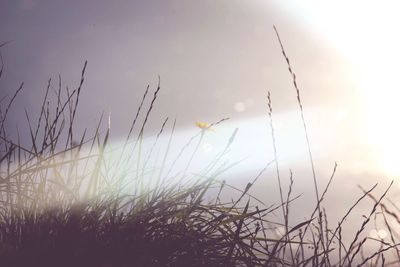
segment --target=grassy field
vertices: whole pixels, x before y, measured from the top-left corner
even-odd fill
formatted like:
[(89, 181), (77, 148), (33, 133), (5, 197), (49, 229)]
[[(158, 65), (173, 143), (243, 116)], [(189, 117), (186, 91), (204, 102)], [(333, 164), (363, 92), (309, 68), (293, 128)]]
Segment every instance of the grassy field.
[[(160, 82), (156, 88), (147, 87), (123, 144), (117, 148), (109, 146), (110, 124), (105, 118), (100, 120), (97, 128), (86, 130), (78, 137), (73, 124), (79, 114), (80, 93), (83, 89), (87, 61), (83, 67), (79, 86), (71, 91), (62, 87), (60, 81), (49, 80), (39, 114), (35, 117), (26, 112), (30, 140), (20, 140), (19, 136), (10, 136), (7, 127), (7, 120), (13, 107), (15, 100), (23, 90), (23, 83), (13, 95), (0, 101), (0, 258), (1, 266), (88, 266), (98, 267), (137, 266), (371, 266), (396, 266), (400, 264), (399, 235), (389, 223), (389, 219), (400, 221), (398, 207), (385, 197), (391, 186), (381, 195), (374, 195), (375, 186), (361, 191), (358, 200), (343, 208), (344, 214), (340, 222), (328, 222), (323, 200), (335, 175), (336, 165), (328, 184), (320, 185), (314, 170), (314, 164), (301, 99), (301, 93), (296, 82), (296, 76), (281, 42), (277, 34), (293, 83), (306, 138), (315, 194), (314, 210), (306, 220), (295, 222), (290, 220), (291, 203), (299, 197), (291, 193), (294, 180), (290, 177), (290, 188), (282, 188), (274, 131), (272, 101), (269, 92), (266, 98), (266, 110), (270, 124), (275, 155), (269, 166), (276, 168), (277, 189), (281, 197), (274, 203), (263, 204), (248, 193), (261, 175), (250, 179), (246, 187), (241, 189), (233, 188), (219, 178), (236, 163), (225, 163), (224, 158), (235, 138), (236, 131), (227, 140), (226, 148), (209, 161), (207, 167), (196, 177), (189, 171), (204, 137), (212, 127), (224, 122), (225, 119), (210, 124), (198, 123), (199, 133), (194, 136), (175, 155), (170, 152), (176, 124), (167, 118), (162, 124), (153, 144), (144, 148), (143, 139), (161, 87)], [(360, 202), (373, 200), (371, 206), (357, 226), (353, 236), (344, 238), (342, 232), (348, 217)], [(378, 222), (385, 224), (388, 237), (370, 237), (366, 232), (367, 225)], [(163, 134), (170, 138), (160, 151), (159, 138)], [(219, 196), (239, 193), (236, 199), (228, 201)], [(186, 162), (183, 169), (176, 172), (174, 168), (178, 161)]]

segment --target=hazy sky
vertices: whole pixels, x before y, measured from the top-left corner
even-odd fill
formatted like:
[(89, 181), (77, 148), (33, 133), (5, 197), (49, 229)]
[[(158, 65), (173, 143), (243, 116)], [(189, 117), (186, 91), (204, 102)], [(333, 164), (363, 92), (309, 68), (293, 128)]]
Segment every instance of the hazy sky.
[[(111, 113), (112, 131), (115, 140), (124, 135), (128, 129), (146, 85), (157, 86), (157, 75), (161, 76), (161, 92), (151, 119), (151, 128), (157, 129), (165, 117), (176, 118), (180, 135), (188, 136), (195, 130), (194, 121), (210, 122), (229, 116), (230, 121), (216, 129), (208, 147), (217, 149), (236, 127), (240, 128), (237, 143), (231, 154), (241, 156), (254, 155), (248, 166), (249, 171), (257, 172), (271, 156), (270, 133), (267, 126), (266, 97), (268, 89), (272, 94), (278, 141), (278, 148), (285, 172), (292, 168), (301, 179), (310, 179), (309, 167), (304, 162), (307, 156), (294, 89), (272, 27), (277, 26), (298, 78), (310, 131), (312, 148), (316, 156), (317, 171), (325, 183), (335, 160), (339, 163), (338, 180), (344, 194), (353, 192), (357, 183), (371, 183), (376, 180), (386, 183), (400, 174), (398, 152), (400, 148), (398, 118), (399, 83), (396, 79), (400, 55), (397, 49), (400, 43), (397, 37), (400, 9), (396, 1), (309, 1), (215, 0), (187, 1), (181, 0), (111, 1), (3, 0), (0, 4), (0, 42), (13, 41), (1, 49), (5, 66), (4, 76), (0, 81), (1, 96), (12, 94), (22, 80), (25, 84), (24, 92), (17, 101), (9, 122), (13, 127), (25, 124), (24, 107), (32, 112), (38, 109), (48, 78), (56, 79), (60, 73), (64, 84), (74, 89), (78, 84), (84, 61), (89, 60), (86, 78), (79, 108), (81, 112), (78, 122), (82, 127), (94, 127), (102, 112)], [(306, 190), (306, 184), (300, 183), (298, 191)], [(24, 135), (24, 127), (20, 126), (20, 131)]]
[[(159, 113), (175, 117), (184, 124), (198, 120), (213, 120), (226, 116), (239, 117), (265, 113), (265, 98), (267, 90), (271, 90), (277, 106), (283, 109), (291, 109), (295, 107), (285, 64), (280, 54), (278, 44), (271, 26), (277, 24), (303, 85), (306, 104), (320, 104), (323, 96), (326, 100), (340, 93), (348, 91), (346, 69), (336, 67), (345, 65), (345, 59), (323, 39), (308, 29), (301, 16), (294, 16), (295, 6), (279, 5), (272, 1), (59, 1), (28, 1), (8, 1), (0, 11), (2, 39), (14, 41), (3, 50), (6, 67), (6, 90), (13, 90), (22, 79), (26, 84), (25, 101), (36, 104), (49, 77), (55, 79), (60, 72), (65, 83), (72, 87), (79, 82), (79, 74), (85, 59), (89, 61), (85, 90), (81, 103), (88, 112), (87, 118), (91, 118), (103, 110), (112, 112), (116, 128), (120, 128), (133, 114), (134, 108), (147, 83), (155, 86), (158, 73), (162, 79), (163, 88), (158, 106)], [(235, 112), (235, 105), (241, 111), (239, 101), (248, 104), (243, 112)]]

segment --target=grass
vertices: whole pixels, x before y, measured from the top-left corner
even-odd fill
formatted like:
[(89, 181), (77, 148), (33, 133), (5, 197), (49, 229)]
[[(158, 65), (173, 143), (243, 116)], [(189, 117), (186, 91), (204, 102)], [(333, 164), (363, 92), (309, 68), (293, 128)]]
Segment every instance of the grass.
[[(165, 118), (150, 148), (145, 148), (143, 141), (147, 125), (161, 89), (161, 81), (154, 90), (148, 86), (139, 105), (124, 143), (119, 148), (109, 147), (110, 122), (104, 130), (102, 118), (95, 130), (86, 130), (79, 136), (76, 132), (74, 124), (79, 113), (79, 100), (84, 84), (87, 61), (83, 66), (79, 86), (73, 90), (62, 87), (61, 76), (56, 83), (49, 80), (38, 117), (34, 119), (26, 112), (30, 140), (21, 140), (8, 135), (7, 118), (17, 97), (23, 90), (23, 82), (12, 96), (1, 100), (0, 105), (0, 259), (2, 266), (85, 266), (89, 267), (146, 266), (386, 266), (400, 264), (399, 236), (389, 219), (400, 221), (400, 209), (386, 195), (392, 184), (379, 197), (374, 194), (377, 186), (367, 189), (361, 188), (359, 198), (346, 209), (341, 220), (335, 224), (329, 223), (323, 203), (336, 171), (336, 164), (327, 184), (322, 188), (315, 173), (311, 147), (296, 77), (279, 35), (275, 29), (295, 90), (308, 147), (309, 157), (316, 198), (312, 214), (306, 220), (294, 222), (290, 219), (291, 204), (300, 196), (293, 196), (293, 177), (289, 176), (290, 184), (285, 193), (280, 172), (274, 132), (272, 102), (269, 92), (266, 101), (275, 159), (268, 165), (275, 164), (279, 193), (278, 204), (263, 204), (249, 193), (265, 169), (242, 189), (234, 188), (219, 179), (225, 171), (235, 165), (226, 163), (224, 158), (235, 138), (237, 130), (230, 137), (224, 150), (208, 163), (199, 176), (193, 176), (190, 171), (191, 165), (208, 130), (227, 119), (205, 126), (183, 146), (176, 155), (172, 155), (171, 150), (176, 122)], [(371, 207), (361, 221), (353, 223), (359, 225), (353, 236), (343, 238), (343, 230), (351, 214), (361, 201), (372, 201)], [(372, 222), (383, 225), (389, 234), (388, 238), (371, 238), (364, 232)], [(161, 150), (159, 142), (161, 135), (168, 135), (168, 142)], [(230, 195), (236, 193), (238, 197), (230, 201), (223, 200), (222, 193)], [(178, 161), (185, 162), (184, 169), (176, 172), (175, 168)], [(4, 72), (1, 64), (0, 79)]]

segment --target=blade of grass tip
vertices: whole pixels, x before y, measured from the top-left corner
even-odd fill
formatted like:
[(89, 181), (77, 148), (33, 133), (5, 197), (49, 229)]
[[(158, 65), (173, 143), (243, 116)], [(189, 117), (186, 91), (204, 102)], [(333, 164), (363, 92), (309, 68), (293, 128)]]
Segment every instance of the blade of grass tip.
[[(86, 132), (87, 132), (87, 128), (85, 128), (82, 136), (80, 141), (76, 146), (75, 144), (76, 150), (76, 152), (74, 156), (72, 158), (76, 161), (73, 163), (76, 163), (81, 160), (82, 160), (82, 157), (80, 157), (81, 153), (81, 150), (84, 144), (85, 140)], [(75, 175), (70, 175), (67, 177), (67, 181), (66, 184), (69, 185), (73, 184), (73, 182), (77, 180), (79, 176), (78, 172), (78, 168), (76, 168), (76, 172)], [(70, 173), (72, 173), (73, 167), (76, 167), (77, 164), (71, 164), (71, 166), (69, 172)], [(58, 140), (58, 137), (57, 138)]]
[[(284, 241), (286, 238), (285, 239), (285, 235), (283, 235), (276, 243), (274, 247), (271, 252), (271, 254), (274, 258), (275, 254), (281, 249), (278, 249), (279, 246), (282, 242), (283, 240), (286, 245), (288, 241)], [(296, 231), (309, 224), (314, 220), (312, 219), (311, 219), (300, 223), (295, 226), (288, 232), (289, 234)]]
[[(68, 148), (70, 142), (69, 141), (69, 130), (71, 125), (73, 113), (74, 100), (72, 97), (68, 86), (66, 86), (67, 99), (65, 102), (65, 104), (69, 104), (67, 105), (68, 107), (67, 113), (69, 120), (69, 126), (67, 135), (67, 139), (65, 143), (65, 148)], [(56, 115), (61, 114), (63, 114), (64, 117), (64, 109), (61, 109), (59, 113)], [(72, 92), (72, 94), (76, 93), (76, 89), (75, 88)]]
[(143, 135), (139, 135), (138, 139), (136, 143), (138, 143), (138, 149), (137, 154), (138, 152), (136, 163), (136, 174), (135, 181), (137, 182), (138, 190), (139, 188), (139, 192), (140, 196), (143, 192), (143, 176), (141, 180), (139, 175), (141, 163), (142, 153)]
[(231, 119), (228, 117), (224, 118), (219, 120), (219, 121), (211, 123), (206, 129), (208, 130), (212, 128), (212, 127), (220, 124), (225, 121)]
[[(298, 106), (299, 104), (300, 113), (306, 140), (307, 145), (308, 149), (308, 153), (311, 167), (316, 198), (317, 202), (320, 200), (319, 196), (317, 180), (314, 163), (313, 156), (311, 150), (310, 140), (309, 137), (306, 123), (304, 114), (303, 107), (300, 95), (300, 91), (298, 86), (297, 83), (296, 76), (293, 70), (290, 62), (288, 57), (286, 53), (277, 29), (274, 24), (273, 28), (275, 32), (280, 45), (282, 54), (284, 57), (286, 61), (288, 68), (290, 74), (291, 74), (294, 87), (296, 91)], [(321, 210), (319, 206), (318, 205), (318, 210), (319, 214), (321, 214)], [(322, 230), (322, 222), (320, 222), (320, 227)]]
[(159, 92), (161, 88), (160, 85), (160, 76), (158, 76), (158, 85), (155, 91), (154, 92), (153, 97), (151, 101), (150, 105), (146, 113), (141, 129), (137, 138), (135, 142), (132, 150), (135, 151), (137, 144), (139, 143), (140, 146), (138, 150), (139, 150), (138, 154), (139, 153), (137, 165), (137, 171), (136, 180), (138, 179), (139, 175), (138, 176), (139, 168), (140, 165), (139, 165), (141, 150), (141, 148), (143, 140), (144, 130), (151, 112), (153, 108)]
[(189, 159), (185, 168), (182, 175), (182, 180), (185, 177), (188, 170), (194, 158), (194, 157), (199, 149), (200, 146), (203, 140), (205, 134), (205, 130), (202, 130), (201, 133), (200, 137), (196, 146), (192, 153), (192, 154)]
[[(119, 168), (120, 164), (124, 162), (125, 163), (130, 160), (129, 159), (129, 158), (122, 160), (123, 156), (125, 155), (125, 151), (127, 147), (128, 143), (134, 128), (137, 122), (137, 120), (140, 114), (149, 91), (150, 85), (147, 85), (146, 89), (143, 95), (140, 103), (137, 109), (136, 114), (135, 116), (128, 132), (128, 134), (122, 147), (118, 162), (117, 163), (116, 168)], [(133, 150), (134, 152), (136, 145), (136, 144), (135, 143)]]
[[(53, 141), (50, 143), (51, 147), (52, 154), (53, 153), (57, 152), (55, 151), (58, 143), (61, 139), (61, 135), (63, 132), (65, 125), (65, 119), (62, 119), (61, 124), (58, 131), (55, 136), (54, 141)], [(41, 154), (46, 147), (43, 146), (41, 150)], [(85, 135), (86, 130), (85, 128), (84, 133)]]
[[(387, 230), (388, 229), (392, 243), (394, 244), (396, 243), (394, 235), (395, 233), (389, 223), (386, 217), (384, 210), (382, 208), (382, 213)], [(396, 247), (395, 248), (396, 254), (399, 264), (400, 262), (400, 253), (398, 248)]]
[(40, 128), (43, 115), (43, 114), (45, 111), (45, 104), (47, 100), (48, 96), (48, 94), (51, 84), (51, 79), (49, 79), (45, 94), (41, 107), (41, 109), (39, 117), (38, 122), (35, 133), (34, 138), (35, 139), (36, 139)]
[(195, 139), (196, 138), (201, 134), (201, 131), (191, 137), (185, 145), (183, 145), (181, 149), (170, 166), (165, 177), (168, 177), (171, 172), (179, 159), (180, 159), (182, 155)]
[(152, 154), (154, 149), (156, 146), (161, 135), (162, 134), (166, 124), (169, 118), (167, 117), (164, 121), (159, 131), (156, 136), (156, 138), (150, 149), (146, 158), (143, 165), (142, 172), (142, 177), (145, 169), (148, 163)]
[(1, 51), (0, 52), (0, 61), (1, 65), (0, 70), (0, 78), (1, 78), (3, 73), (4, 67), (4, 63)]
[(16, 91), (11, 99), (8, 104), (3, 116), (2, 120), (2, 124), (3, 126), (4, 122), (6, 119), (9, 111), (16, 98), (23, 88), (24, 84), (24, 82), (22, 82), (19, 87)]
[(151, 198), (153, 193), (157, 192), (156, 187), (155, 180), (154, 180), (159, 172), (159, 167), (157, 167), (161, 154), (160, 149), (157, 149), (157, 151), (154, 157), (154, 162), (153, 166), (149, 169), (148, 173), (148, 177), (150, 177), (148, 180), (146, 191), (148, 192), (148, 196), (150, 200)]
[(253, 181), (248, 183), (245, 189), (242, 193), (240, 197), (236, 200), (234, 204), (232, 205), (231, 210), (236, 207), (236, 206), (248, 192), (250, 189), (255, 183), (262, 175), (265, 171), (274, 161), (270, 161), (257, 175), (253, 180)]
[(133, 131), (135, 124), (136, 126), (137, 119), (140, 114), (144, 102), (148, 93), (149, 89), (149, 87), (151, 86), (147, 85), (145, 92), (142, 97), (141, 103), (140, 104), (138, 108), (135, 116), (130, 128), (126, 139), (125, 144), (126, 145)]
[(376, 209), (386, 195), (389, 190), (393, 184), (393, 181), (392, 181), (385, 191), (374, 205), (368, 217), (366, 217), (366, 218), (361, 225), (349, 247), (349, 251), (345, 256), (343, 263), (347, 262), (346, 261), (347, 258), (349, 262), (348, 266), (351, 266), (353, 260), (356, 255), (356, 253), (350, 256), (350, 252), (351, 252), (353, 247), (357, 241), (362, 231), (363, 231), (370, 220), (371, 216), (375, 213)]
[(62, 82), (61, 76), (59, 73), (58, 78), (58, 90), (56, 91), (52, 88), (54, 91), (57, 97), (57, 103), (56, 110), (56, 114), (58, 114), (59, 110), (59, 109), (62, 105), (61, 102), (61, 98)]
[[(384, 203), (380, 203), (380, 207), (384, 210), (383, 211), (392, 217), (400, 224), (400, 219), (398, 215), (394, 212), (390, 210), (389, 209)], [(370, 193), (366, 194), (376, 203), (378, 200)], [(385, 199), (390, 203), (392, 203), (392, 204), (396, 209), (396, 205), (389, 199)], [(358, 186), (364, 193), (367, 192), (363, 188), (362, 186), (358, 185)]]
[(203, 129), (201, 129), (200, 136), (200, 138), (185, 168), (183, 172), (181, 180), (185, 178), (187, 172), (194, 158), (194, 157), (197, 153), (202, 142), (204, 137), (207, 130), (211, 129), (211, 127), (215, 126), (229, 119), (230, 118), (224, 118), (216, 122), (210, 124), (207, 128)]
[[(288, 216), (285, 210), (281, 180), (280, 176), (279, 163), (278, 158), (276, 141), (272, 115), (273, 110), (272, 107), (271, 94), (269, 90), (267, 96), (268, 104), (268, 112), (271, 135), (273, 148), (274, 156), (276, 170), (276, 174), (278, 182), (280, 197), (282, 209), (282, 213), (285, 221), (286, 240), (287, 242), (290, 238), (291, 237), (287, 236), (288, 232)], [(291, 244), (289, 244), (292, 262), (294, 262), (294, 258), (293, 249)], [(285, 253), (285, 247), (283, 253), (284, 255)]]
[(9, 41), (4, 42), (0, 44), (0, 48), (5, 46), (10, 43), (14, 41), (13, 40), (9, 40)]
[[(278, 183), (279, 188), (280, 196), (282, 207), (283, 207), (284, 200), (283, 199), (283, 194), (281, 181), (279, 168), (279, 164), (278, 160), (277, 151), (276, 140), (274, 131), (272, 115), (272, 106), (270, 93), (268, 90), (267, 100), (268, 98), (268, 111), (269, 121), (271, 133), (272, 142), (274, 154), (274, 160), (276, 168), (276, 172)], [(284, 216), (286, 219), (286, 214), (284, 209), (284, 207), (282, 211)]]
[[(289, 188), (286, 199), (286, 205), (285, 210), (286, 214), (285, 225), (287, 225), (286, 236), (287, 234), (287, 241), (291, 240), (290, 234), (292, 231), (289, 232), (287, 231), (289, 227), (289, 214), (290, 208), (289, 210), (290, 202), (290, 198), (291, 198), (294, 181), (293, 177), (293, 173), (291, 169), (290, 170), (289, 169), (290, 173), (289, 179), (290, 181)], [(289, 247), (292, 260), (292, 263), (295, 264), (295, 260), (296, 260), (295, 256), (293, 253), (292, 243), (290, 241), (289, 243)], [(312, 218), (311, 216), (310, 220)]]
[(385, 252), (395, 247), (396, 247), (400, 246), (400, 243), (395, 243), (397, 244), (394, 244), (378, 251), (374, 253), (368, 257), (364, 259), (361, 263), (356, 266), (358, 267), (365, 266), (365, 264), (377, 256), (381, 255), (379, 254), (383, 255), (383, 252)]
[[(223, 168), (219, 169), (216, 170), (215, 173), (208, 177), (206, 177), (208, 181), (214, 182), (219, 175), (227, 171), (227, 170), (232, 168), (242, 162), (244, 160), (240, 160), (238, 161), (233, 163)], [(230, 188), (241, 193), (262, 204), (263, 205), (265, 205), (265, 203), (259, 199), (253, 196), (247, 192), (245, 193), (243, 193), (244, 191), (238, 188), (233, 186), (226, 183), (225, 182), (225, 186)], [(198, 177), (202, 178), (205, 176), (200, 176)], [(228, 209), (232, 209), (235, 207), (231, 207)], [(268, 164), (270, 165), (273, 161), (272, 161)], [(256, 178), (260, 176), (258, 174)], [(232, 203), (235, 203), (235, 201), (232, 201)], [(181, 174), (177, 174), (176, 176), (180, 175)], [(250, 186), (250, 183), (247, 185)], [(254, 180), (253, 183), (254, 185)]]
[[(3, 56), (0, 50), (0, 60), (1, 64), (0, 73), (0, 79), (3, 74), (4, 66)], [(12, 42), (13, 41), (8, 41), (0, 44), (0, 48), (1, 48)]]
[[(315, 213), (318, 211), (318, 206), (320, 206), (329, 188), (334, 177), (336, 173), (337, 167), (337, 163), (335, 162), (333, 170), (329, 180), (319, 200), (310, 217), (310, 218), (314, 218)], [(331, 239), (329, 243), (328, 240), (326, 240), (327, 244), (326, 250), (329, 250), (329, 247), (331, 243)], [(304, 230), (304, 234), (306, 233), (309, 227), (310, 226), (306, 226)], [(295, 254), (296, 258), (299, 252), (299, 248), (298, 247)]]
[[(46, 123), (49, 124), (47, 131), (47, 134), (44, 135), (44, 139), (46, 140), (49, 134), (50, 134), (54, 127), (56, 127), (58, 121), (60, 117), (63, 113), (63, 112), (66, 107), (70, 102), (73, 96), (75, 95), (76, 91), (75, 89), (69, 96), (65, 103), (63, 105), (60, 111), (56, 116), (51, 124), (50, 123)], [(49, 117), (49, 107), (48, 110), (46, 117), (47, 119), (51, 119)], [(67, 143), (68, 145), (68, 142)]]
[(42, 144), (46, 143), (47, 137), (51, 131), (50, 126), (51, 125), (50, 114), (49, 101), (47, 101), (45, 105), (45, 112), (43, 113), (44, 115), (44, 123), (42, 139)]
[(154, 93), (153, 97), (148, 110), (147, 111), (146, 115), (142, 124), (141, 130), (140, 131), (139, 136), (142, 136), (144, 132), (144, 129), (146, 125), (150, 114), (154, 106), (154, 104), (157, 98), (157, 96), (161, 88), (160, 85), (161, 81), (160, 80), (160, 76), (158, 76), (158, 83), (157, 88)]
[(333, 241), (333, 240), (336, 236), (336, 233), (341, 229), (344, 222), (349, 215), (354, 209), (361, 201), (363, 199), (371, 192), (376, 188), (378, 184), (377, 183), (367, 191), (360, 197), (357, 200), (348, 210), (344, 216), (342, 218), (338, 224), (338, 225), (333, 233), (331, 238), (328, 243), (328, 248)]
[[(96, 138), (99, 134), (100, 128), (104, 114), (104, 111), (101, 115), (95, 131), (94, 136), (94, 137), (90, 146), (90, 148), (88, 153), (90, 156), (93, 152), (94, 146), (97, 138)], [(87, 169), (88, 163), (88, 161), (87, 161), (83, 169), (83, 173), (85, 173)]]
[(25, 113), (27, 120), (30, 133), (31, 138), (32, 146), (33, 149), (35, 154), (39, 154), (38, 153), (36, 145), (36, 141), (34, 137), (33, 131), (31, 125), (28, 113), (26, 109), (25, 108)]
[[(99, 154), (95, 164), (94, 170), (90, 178), (89, 183), (86, 194), (85, 195), (86, 198), (96, 196), (98, 192), (97, 191), (101, 169), (101, 165), (103, 161), (104, 157), (104, 151), (107, 144), (110, 130), (109, 128), (107, 131), (102, 145), (99, 143)], [(97, 138), (99, 142), (100, 142), (99, 138)]]
[[(162, 177), (163, 172), (166, 165), (167, 158), (169, 154), (170, 149), (172, 141), (172, 139), (175, 129), (176, 123), (176, 119), (174, 119), (174, 121), (169, 138), (166, 150), (165, 151), (163, 159), (161, 165), (158, 177), (157, 176), (156, 184), (155, 188), (158, 188), (160, 183), (160, 181)], [(157, 191), (158, 190), (155, 190), (155, 195)]]
[(88, 61), (86, 60), (84, 64), (83, 68), (81, 72), (81, 79), (78, 88), (76, 89), (77, 91), (76, 99), (75, 101), (75, 105), (73, 109), (73, 112), (70, 124), (69, 133), (68, 132), (67, 142), (67, 144), (69, 139), (72, 147), (73, 138), (72, 133), (73, 135), (73, 129), (72, 129), (79, 101), (81, 91), (84, 81), (85, 77), (85, 73)]
[(215, 157), (205, 169), (203, 175), (206, 176), (217, 164), (224, 156), (228, 151), (233, 142), (234, 141), (239, 129), (240, 128), (235, 128), (235, 129), (231, 135), (225, 147), (222, 152), (216, 155)]
[(216, 205), (221, 202), (220, 197), (222, 191), (226, 183), (226, 182), (224, 179), (221, 183), (217, 196), (215, 201), (215, 205)]
[[(240, 160), (235, 162), (234, 162), (223, 168), (217, 169), (214, 174), (209, 177), (211, 178), (207, 178), (211, 181), (215, 181), (216, 178), (223, 173), (237, 165), (243, 161), (244, 160)], [(241, 193), (242, 193), (242, 199), (244, 195), (246, 195), (251, 198), (255, 200), (263, 205), (265, 205), (266, 204), (259, 199), (253, 196), (247, 192), (231, 185), (225, 183), (225, 186), (230, 188)], [(264, 171), (273, 161), (272, 161), (267, 165), (268, 166), (263, 168), (253, 181), (253, 182), (248, 183), (247, 186), (251, 187), (250, 183), (251, 184), (254, 184)], [(236, 207), (230, 207), (231, 210)], [(232, 203), (235, 203), (235, 201), (232, 201)], [(250, 189), (249, 187), (247, 190)]]
[[(56, 114), (56, 118), (60, 111), (61, 106), (62, 108), (61, 95), (62, 84), (61, 81), (61, 76), (59, 73), (58, 78), (58, 91), (56, 91), (49, 83), (49, 85), (54, 92), (57, 98), (57, 102), (55, 114)], [(58, 130), (58, 132), (56, 135), (56, 127), (53, 128), (53, 135), (56, 136), (55, 141), (56, 139), (55, 143), (58, 143), (60, 134), (63, 133), (64, 133), (63, 129), (66, 123), (64, 112), (62, 112), (62, 117), (61, 124)], [(66, 156), (66, 152), (65, 155), (63, 156)], [(57, 144), (53, 145), (56, 146), (56, 145)], [(40, 122), (40, 117), (39, 120)]]

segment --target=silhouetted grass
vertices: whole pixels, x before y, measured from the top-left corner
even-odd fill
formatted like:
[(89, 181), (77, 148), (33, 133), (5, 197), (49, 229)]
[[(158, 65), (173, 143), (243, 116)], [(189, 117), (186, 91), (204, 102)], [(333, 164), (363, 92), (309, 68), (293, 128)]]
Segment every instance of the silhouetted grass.
[[(291, 175), (289, 188), (284, 192), (279, 166), (272, 117), (272, 101), (269, 92), (266, 100), (272, 135), (274, 158), (270, 164), (275, 163), (280, 198), (277, 204), (264, 204), (249, 193), (265, 168), (242, 190), (236, 189), (218, 178), (235, 163), (228, 165), (222, 160), (235, 138), (237, 130), (232, 134), (224, 150), (213, 159), (199, 176), (193, 176), (189, 171), (198, 149), (210, 127), (222, 123), (225, 119), (201, 128), (179, 151), (177, 155), (171, 155), (175, 125), (170, 126), (166, 117), (149, 150), (143, 149), (143, 138), (161, 87), (160, 80), (149, 103), (145, 104), (152, 87), (147, 86), (125, 140), (121, 147), (109, 147), (110, 125), (103, 131), (102, 117), (93, 133), (87, 129), (79, 137), (74, 128), (74, 123), (80, 112), (78, 105), (87, 66), (85, 61), (78, 87), (72, 90), (63, 87), (59, 76), (56, 89), (49, 79), (37, 121), (26, 111), (26, 116), (30, 139), (21, 141), (19, 137), (9, 136), (6, 124), (7, 116), (17, 96), (23, 89), (23, 82), (12, 96), (1, 100), (0, 109), (0, 266), (88, 266), (99, 267), (138, 266), (314, 266), (397, 265), (400, 261), (398, 234), (387, 218), (391, 217), (400, 222), (400, 208), (385, 197), (391, 185), (377, 198), (372, 194), (376, 187), (361, 191), (359, 199), (350, 207), (336, 226), (329, 224), (323, 202), (336, 172), (336, 163), (328, 182), (321, 192), (316, 176), (299, 89), (294, 72), (278, 34), (278, 39), (294, 85), (307, 141), (316, 197), (315, 206), (311, 215), (303, 221), (293, 222), (289, 219), (291, 204), (300, 196), (293, 196), (292, 187), (295, 182)], [(357, 205), (368, 197), (374, 201), (371, 208), (361, 222), (353, 237), (342, 238), (343, 225)], [(366, 228), (373, 218), (376, 224), (378, 216), (390, 234), (390, 240), (372, 238), (365, 234)], [(162, 134), (169, 134), (168, 144), (160, 154), (161, 160), (153, 164), (154, 151)], [(236, 199), (225, 201), (219, 197), (226, 191), (240, 193)], [(173, 175), (174, 167), (178, 161), (186, 162), (184, 169)], [(370, 255), (364, 255), (364, 248), (371, 248), (371, 242), (380, 244)], [(281, 223), (273, 215), (278, 209), (282, 211)], [(195, 147), (187, 158), (183, 156), (193, 143)]]

